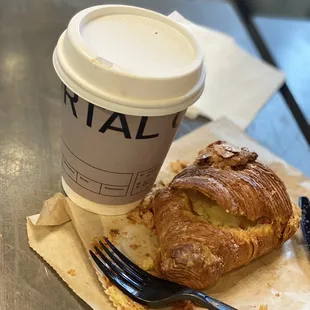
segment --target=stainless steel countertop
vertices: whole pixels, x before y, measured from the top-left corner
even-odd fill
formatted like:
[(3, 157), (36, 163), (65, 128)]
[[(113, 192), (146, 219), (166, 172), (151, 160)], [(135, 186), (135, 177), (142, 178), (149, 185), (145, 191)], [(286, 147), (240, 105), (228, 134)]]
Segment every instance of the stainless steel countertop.
[[(46, 310), (73, 309), (90, 309), (87, 305), (71, 292), (48, 265), (28, 247), (25, 220), (26, 216), (40, 212), (43, 201), (60, 190), (60, 120), (61, 90), (60, 83), (52, 67), (51, 57), (53, 49), (60, 34), (65, 28), (71, 16), (81, 9), (102, 2), (93, 0), (2, 0), (0, 12), (0, 198), (0, 309)], [(254, 45), (231, 5), (223, 1), (215, 0), (135, 0), (124, 0), (123, 3), (149, 8), (167, 14), (175, 10), (197, 23), (218, 29), (234, 36), (238, 43), (252, 53), (258, 55)], [(295, 158), (290, 147), (291, 142), (300, 158), (296, 165), (303, 168), (309, 160), (309, 151), (292, 117), (280, 96), (276, 95), (266, 106), (248, 129), (248, 133), (285, 158)], [(206, 119), (200, 118), (194, 122), (186, 121), (182, 124), (178, 137), (205, 123)], [(280, 135), (279, 130), (284, 126), (290, 130), (289, 139)], [(120, 1), (106, 1), (112, 4)]]

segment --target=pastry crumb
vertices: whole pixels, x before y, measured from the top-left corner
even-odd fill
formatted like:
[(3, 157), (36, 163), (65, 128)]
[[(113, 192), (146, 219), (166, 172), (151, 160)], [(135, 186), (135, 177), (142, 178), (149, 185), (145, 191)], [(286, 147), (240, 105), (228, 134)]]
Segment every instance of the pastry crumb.
[(94, 237), (92, 240), (91, 245), (91, 249), (94, 251), (96, 251), (95, 247), (101, 248), (100, 247), (99, 241), (102, 240), (98, 237)]
[(146, 271), (149, 271), (154, 270), (155, 266), (155, 263), (153, 258), (148, 254), (147, 256), (146, 254), (146, 258), (143, 261), (140, 267)]
[(193, 310), (195, 309), (194, 304), (190, 301), (177, 301), (179, 302), (175, 302), (172, 308), (172, 310)]
[(143, 225), (147, 227), (148, 228), (153, 228), (155, 226), (154, 217), (153, 213), (150, 211), (145, 211), (147, 212), (142, 215), (142, 221)]
[(268, 305), (260, 305), (259, 310), (268, 310)]
[(275, 294), (276, 297), (280, 297), (281, 295), (279, 292)]
[(75, 275), (76, 277), (76, 271), (73, 269), (71, 269), (67, 271), (67, 275), (68, 274), (74, 277)]
[(105, 288), (105, 292), (108, 296), (110, 300), (117, 309), (127, 309), (138, 310), (142, 310), (146, 309), (145, 307), (135, 302), (128, 297), (124, 294), (116, 287), (113, 285), (108, 285), (106, 289)]
[(152, 202), (155, 196), (164, 186), (162, 182), (158, 182), (158, 183), (154, 185), (150, 193), (147, 194), (137, 207), (137, 208), (132, 211), (127, 217), (127, 219), (131, 221), (131, 223), (136, 224), (141, 224), (148, 228), (152, 228), (155, 227), (154, 218), (154, 216), (151, 208), (152, 204)]
[(141, 224), (142, 222), (142, 220), (140, 216), (140, 212), (139, 208), (137, 208), (133, 210), (127, 217), (131, 222), (137, 224)]
[(110, 233), (111, 238), (115, 238), (120, 234), (119, 229), (112, 229), (111, 228)]
[(138, 249), (140, 246), (141, 245), (134, 244), (130, 244), (129, 247), (134, 250)]
[(266, 284), (268, 288), (271, 288), (271, 285), (268, 281)]
[(142, 224), (146, 227), (151, 229), (155, 226), (154, 217), (153, 213), (149, 210), (144, 210), (138, 207), (130, 213), (127, 217), (132, 223), (137, 224)]
[(170, 165), (169, 168), (171, 172), (175, 173), (179, 173), (183, 170), (188, 166), (189, 166), (189, 162), (184, 160), (179, 160), (171, 162), (170, 161)]

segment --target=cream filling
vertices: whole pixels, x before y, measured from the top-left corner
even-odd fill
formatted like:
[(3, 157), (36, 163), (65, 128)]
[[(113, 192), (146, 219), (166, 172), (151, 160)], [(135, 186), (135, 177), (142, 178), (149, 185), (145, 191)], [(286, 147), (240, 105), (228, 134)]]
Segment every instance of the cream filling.
[(194, 190), (188, 191), (188, 196), (191, 202), (191, 207), (193, 212), (197, 216), (202, 220), (207, 221), (211, 224), (215, 226), (224, 226), (236, 228), (246, 229), (249, 227), (255, 226), (257, 224), (254, 222), (249, 220), (244, 216), (236, 216), (231, 214), (227, 211), (220, 207), (219, 207), (217, 203), (199, 192)]

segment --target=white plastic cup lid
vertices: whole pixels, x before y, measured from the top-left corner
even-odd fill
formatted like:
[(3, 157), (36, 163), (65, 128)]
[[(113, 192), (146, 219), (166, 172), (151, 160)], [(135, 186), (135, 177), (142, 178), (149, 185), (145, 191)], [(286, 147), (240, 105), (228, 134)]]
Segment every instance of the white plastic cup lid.
[(203, 54), (194, 36), (183, 26), (163, 15), (145, 9), (128, 6), (114, 5), (103, 5), (89, 8), (82, 11), (75, 15), (70, 22), (66, 31), (62, 34), (54, 51), (53, 60), (55, 69), (61, 80), (79, 96), (99, 106), (116, 112), (133, 115), (157, 116), (170, 114), (184, 110), (194, 103), (200, 96), (204, 88), (205, 74), (203, 66)]

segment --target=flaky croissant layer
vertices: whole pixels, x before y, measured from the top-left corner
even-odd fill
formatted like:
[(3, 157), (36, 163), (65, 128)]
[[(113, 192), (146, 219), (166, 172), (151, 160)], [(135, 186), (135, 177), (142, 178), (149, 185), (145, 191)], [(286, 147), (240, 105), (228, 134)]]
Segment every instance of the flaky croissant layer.
[(198, 289), (204, 289), (216, 283), (222, 274), (236, 268), (240, 267), (280, 246), (292, 236), (298, 230), (301, 215), (298, 207), (291, 203), (284, 184), (269, 168), (256, 161), (257, 154), (249, 151), (245, 148), (236, 148), (219, 140), (200, 152), (194, 164), (186, 168), (173, 179), (169, 186), (158, 193), (152, 203), (160, 246), (160, 270), (163, 276), (175, 282)]

